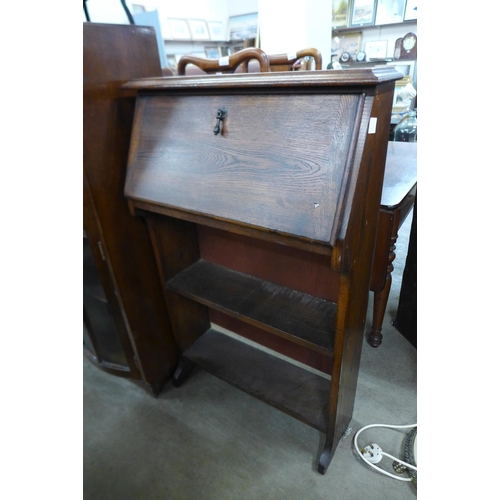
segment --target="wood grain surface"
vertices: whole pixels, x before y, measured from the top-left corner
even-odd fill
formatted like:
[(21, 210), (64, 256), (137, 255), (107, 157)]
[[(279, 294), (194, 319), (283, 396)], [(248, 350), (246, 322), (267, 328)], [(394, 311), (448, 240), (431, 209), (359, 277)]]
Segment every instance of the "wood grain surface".
[(209, 329), (183, 356), (213, 374), (235, 386), (319, 430), (325, 433), (329, 383), (327, 379), (305, 370), (258, 349), (249, 346), (213, 329)]
[(335, 323), (336, 307), (334, 303), (253, 277), (203, 260), (200, 260), (167, 282), (167, 288), (195, 301), (259, 327), (269, 332), (324, 354), (331, 354), (333, 347), (333, 327)]
[[(292, 97), (283, 95), (245, 96), (149, 96), (138, 99), (139, 119), (136, 123), (125, 189), (126, 196), (197, 213), (202, 213), (253, 226), (265, 227), (282, 234), (294, 235), (316, 241), (329, 242), (338, 206), (342, 198), (342, 184), (357, 120), (360, 94), (343, 95), (297, 95)], [(217, 111), (222, 105), (228, 110), (221, 135), (214, 136), (213, 130)]]

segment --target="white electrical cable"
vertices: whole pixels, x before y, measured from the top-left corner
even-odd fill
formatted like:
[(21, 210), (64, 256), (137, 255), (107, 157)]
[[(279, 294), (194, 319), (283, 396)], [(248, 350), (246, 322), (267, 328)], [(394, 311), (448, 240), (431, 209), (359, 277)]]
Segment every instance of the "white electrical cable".
[[(399, 425), (377, 424), (371, 424), (364, 427), (357, 431), (354, 437), (354, 442), (355, 448), (360, 457), (370, 466), (379, 472), (383, 474), (398, 480), (408, 482), (413, 480), (410, 478), (405, 478), (399, 477), (388, 472), (376, 466), (365, 458), (359, 447), (357, 443), (359, 435), (367, 429), (376, 427), (396, 429), (404, 429), (417, 427), (417, 423), (409, 425)], [(393, 459), (402, 464), (415, 470), (417, 470), (417, 467), (413, 466), (382, 451), (380, 454), (388, 457)]]
[(381, 451), (380, 454), (398, 462), (399, 463), (408, 467), (414, 470), (417, 470), (417, 467), (404, 461), (389, 454), (383, 451)]

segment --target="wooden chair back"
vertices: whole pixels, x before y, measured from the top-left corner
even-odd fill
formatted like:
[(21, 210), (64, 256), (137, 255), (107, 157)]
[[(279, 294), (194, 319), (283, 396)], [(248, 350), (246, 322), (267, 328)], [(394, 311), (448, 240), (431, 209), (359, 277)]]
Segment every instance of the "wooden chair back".
[(270, 68), (269, 59), (265, 52), (258, 48), (251, 47), (239, 51), (234, 54), (218, 59), (201, 58), (190, 55), (185, 55), (180, 58), (177, 69), (179, 75), (186, 75), (186, 65), (191, 64), (196, 66), (207, 74), (222, 73), (234, 73), (238, 66), (242, 65), (241, 72), (248, 73), (248, 62), (255, 59), (260, 63), (260, 72), (269, 72)]
[[(294, 70), (298, 62), (305, 57), (309, 56), (313, 58), (315, 62), (315, 70), (322, 70), (322, 57), (320, 52), (314, 48), (306, 48), (295, 53), (289, 54), (284, 54), (268, 55), (271, 71), (290, 71)], [(307, 70), (312, 69), (309, 60)]]
[[(320, 52), (314, 48), (307, 48), (294, 53), (287, 53), (271, 55), (268, 55), (270, 66), (270, 71), (293, 71), (301, 68), (300, 63), (302, 59), (308, 56), (313, 58), (315, 62), (315, 70), (322, 70), (322, 57)], [(242, 64), (242, 72), (248, 72), (248, 63), (246, 62)], [(306, 71), (311, 69), (311, 61), (307, 61), (305, 67)]]

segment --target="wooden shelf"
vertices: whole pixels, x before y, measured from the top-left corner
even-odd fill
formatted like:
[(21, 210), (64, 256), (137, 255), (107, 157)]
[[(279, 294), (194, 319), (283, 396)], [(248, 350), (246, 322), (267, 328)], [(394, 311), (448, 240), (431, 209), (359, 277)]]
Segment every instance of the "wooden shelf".
[(326, 433), (326, 426), (330, 384), (329, 380), (235, 339), (212, 328), (198, 339), (182, 356), (186, 358), (210, 373), (311, 426)]
[(333, 348), (333, 336), (337, 307), (335, 303), (235, 271), (204, 260), (200, 260), (167, 282), (167, 288), (188, 298), (279, 336), (323, 354), (331, 355)]
[(336, 36), (334, 35), (347, 32), (354, 32), (361, 31), (372, 28), (381, 29), (389, 27), (402, 27), (406, 25), (410, 25), (412, 24), (417, 25), (417, 20), (407, 20), (409, 21), (404, 21), (396, 23), (390, 23), (378, 25), (376, 24), (353, 26), (336, 27), (332, 26), (332, 36)]

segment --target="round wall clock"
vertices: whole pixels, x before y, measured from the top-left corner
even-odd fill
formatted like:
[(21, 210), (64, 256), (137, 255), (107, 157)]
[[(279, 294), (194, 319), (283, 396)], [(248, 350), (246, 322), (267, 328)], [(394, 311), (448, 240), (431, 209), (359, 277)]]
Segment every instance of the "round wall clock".
[(351, 58), (350, 54), (347, 52), (343, 52), (340, 56), (339, 60), (341, 61), (339, 62), (345, 63), (349, 62)]
[(399, 60), (406, 59), (417, 59), (417, 36), (412, 32), (406, 34), (403, 38), (396, 41), (395, 48), (395, 53), (394, 57)]
[(365, 61), (366, 57), (366, 53), (362, 51), (359, 51), (356, 56), (356, 60), (357, 62), (361, 62)]

